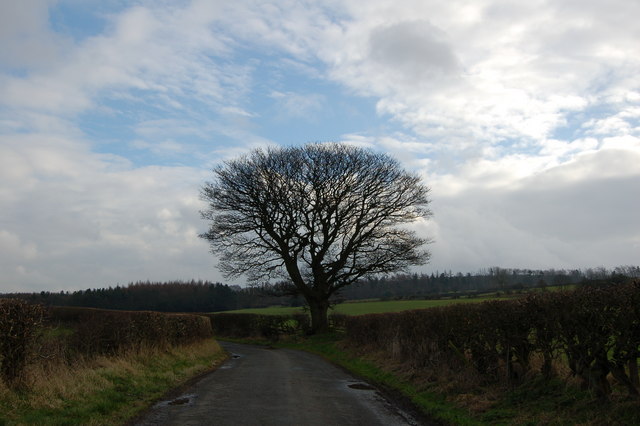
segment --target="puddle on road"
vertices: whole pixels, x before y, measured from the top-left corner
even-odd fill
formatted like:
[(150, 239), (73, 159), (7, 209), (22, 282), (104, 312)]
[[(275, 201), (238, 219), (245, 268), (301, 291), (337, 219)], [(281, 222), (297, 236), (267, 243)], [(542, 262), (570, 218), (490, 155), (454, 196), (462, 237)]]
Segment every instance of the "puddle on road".
[(187, 395), (183, 395), (177, 398), (170, 400), (162, 401), (156, 404), (155, 407), (172, 406), (177, 406), (192, 405), (197, 397), (197, 394), (189, 394)]
[(359, 390), (376, 390), (373, 387), (365, 383), (356, 383), (348, 385), (349, 388)]
[(230, 358), (224, 363), (219, 367), (219, 369), (224, 370), (234, 368), (236, 365), (236, 363), (231, 361), (233, 361), (244, 357), (244, 355), (234, 353), (230, 353)]

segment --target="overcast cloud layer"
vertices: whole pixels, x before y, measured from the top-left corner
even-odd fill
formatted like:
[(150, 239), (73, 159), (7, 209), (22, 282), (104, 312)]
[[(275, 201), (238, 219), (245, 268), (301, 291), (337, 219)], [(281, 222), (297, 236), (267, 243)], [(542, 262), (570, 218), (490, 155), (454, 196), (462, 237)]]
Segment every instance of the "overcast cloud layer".
[(367, 1), (236, 1), (130, 2), (20, 0), (0, 4), (0, 291), (53, 291), (112, 286), (138, 280), (203, 279), (223, 281), (205, 243), (196, 236), (207, 228), (197, 212), (203, 207), (197, 193), (213, 165), (259, 146), (333, 140), (365, 146), (394, 155), (408, 168), (421, 174), (432, 189), (434, 219), (416, 226), (425, 237), (434, 237), (432, 262), (420, 271), (474, 272), (483, 267), (575, 268), (640, 264), (640, 25), (640, 3), (634, 0), (530, 1)]

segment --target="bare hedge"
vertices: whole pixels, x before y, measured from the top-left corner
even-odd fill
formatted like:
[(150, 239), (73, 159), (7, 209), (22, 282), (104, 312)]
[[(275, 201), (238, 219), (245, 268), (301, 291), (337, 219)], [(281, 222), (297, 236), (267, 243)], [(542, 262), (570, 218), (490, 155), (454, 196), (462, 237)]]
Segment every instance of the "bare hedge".
[(43, 306), (29, 304), (21, 300), (13, 299), (0, 299), (0, 378), (11, 387), (19, 388), (24, 384), (24, 376), (25, 368), (33, 355), (33, 349), (44, 314)]
[(65, 326), (74, 330), (69, 339), (68, 345), (72, 351), (87, 355), (105, 354), (110, 355), (127, 350), (136, 350), (142, 347), (157, 347), (162, 348), (191, 343), (202, 339), (209, 338), (213, 335), (210, 323), (206, 317), (189, 314), (169, 314), (145, 311), (118, 311), (87, 308), (61, 307), (53, 307), (50, 311), (50, 323)]
[(168, 314), (152, 312), (115, 311), (86, 308), (66, 307), (54, 307), (47, 309), (40, 305), (32, 305), (18, 299), (0, 299), (0, 379), (13, 389), (25, 386), (26, 368), (36, 358), (41, 362), (61, 362), (72, 363), (75, 359), (104, 355), (117, 355), (126, 351), (133, 351), (150, 347), (163, 349), (199, 341), (213, 336), (211, 324), (207, 317), (189, 314)]
[[(549, 377), (553, 375), (553, 360), (565, 359), (572, 373), (600, 398), (606, 399), (612, 393), (606, 376), (610, 374), (634, 396), (640, 392), (637, 364), (640, 353), (640, 281), (636, 280), (625, 284), (605, 284), (581, 287), (574, 291), (535, 293), (524, 298), (510, 301), (490, 301), (478, 304), (462, 304), (429, 309), (388, 314), (376, 314), (344, 318), (348, 343), (354, 347), (382, 350), (395, 360), (417, 369), (448, 369), (455, 370), (470, 367), (487, 380), (508, 380), (511, 384), (536, 373)], [(531, 362), (535, 354), (543, 360), (533, 366)]]

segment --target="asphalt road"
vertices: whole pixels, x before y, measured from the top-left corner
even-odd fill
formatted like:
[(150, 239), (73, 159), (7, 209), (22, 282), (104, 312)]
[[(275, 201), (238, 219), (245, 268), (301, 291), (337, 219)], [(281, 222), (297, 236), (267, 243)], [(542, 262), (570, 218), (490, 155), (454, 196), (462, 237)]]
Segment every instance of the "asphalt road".
[(316, 425), (320, 426), (339, 425), (417, 425), (422, 424), (407, 413), (387, 400), (373, 387), (325, 361), (320, 357), (304, 352), (285, 349), (270, 349), (262, 347), (221, 342), (222, 346), (231, 354), (231, 358), (214, 372), (204, 376), (180, 395), (156, 404), (136, 425)]

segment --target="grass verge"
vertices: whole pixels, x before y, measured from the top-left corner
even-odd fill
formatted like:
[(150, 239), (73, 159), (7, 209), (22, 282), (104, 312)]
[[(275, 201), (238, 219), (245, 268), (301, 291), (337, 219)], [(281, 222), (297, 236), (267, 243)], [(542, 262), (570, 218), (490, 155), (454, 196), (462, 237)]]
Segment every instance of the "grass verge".
[(58, 363), (38, 367), (30, 371), (30, 386), (28, 391), (19, 393), (9, 390), (0, 383), (0, 424), (87, 425), (121, 425), (142, 411), (168, 391), (184, 383), (190, 378), (210, 370), (225, 359), (226, 354), (214, 339), (209, 339), (198, 343), (163, 351), (146, 349), (116, 357), (103, 357), (79, 362), (71, 366)]

